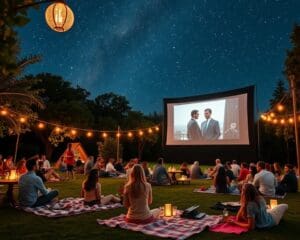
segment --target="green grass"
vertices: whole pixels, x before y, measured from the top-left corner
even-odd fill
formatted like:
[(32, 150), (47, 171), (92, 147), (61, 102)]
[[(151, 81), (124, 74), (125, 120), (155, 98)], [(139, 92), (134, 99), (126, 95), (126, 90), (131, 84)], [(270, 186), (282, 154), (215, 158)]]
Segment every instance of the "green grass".
[[(136, 239), (159, 239), (144, 234), (115, 228), (111, 228), (97, 225), (96, 218), (105, 219), (127, 212), (124, 208), (86, 214), (56, 219), (51, 219), (30, 214), (8, 207), (0, 207), (0, 233), (1, 239), (81, 239)], [(228, 195), (217, 195), (193, 193), (193, 189), (202, 185), (209, 186), (212, 182), (208, 180), (198, 180), (192, 181), (191, 185), (180, 185), (164, 187), (153, 186), (153, 193), (154, 200), (152, 208), (161, 206), (165, 203), (171, 203), (175, 205), (180, 209), (184, 209), (195, 204), (199, 204), (202, 210), (208, 214), (221, 214), (221, 212), (209, 208), (218, 201), (238, 201), (240, 197)], [(240, 236), (228, 234), (212, 233), (207, 230), (190, 238), (191, 239), (230, 239), (234, 238), (247, 239), (295, 239), (300, 235), (300, 193), (295, 194), (288, 194), (286, 198), (278, 201), (281, 203), (289, 203), (289, 209), (280, 225), (269, 230), (255, 230)], [(48, 183), (47, 187), (58, 189), (60, 198), (69, 197), (75, 197), (79, 196), (80, 188), (83, 177), (78, 175), (76, 180), (57, 183)], [(116, 193), (119, 186), (124, 180), (120, 179), (101, 179), (103, 194)], [(0, 191), (6, 190), (3, 186)]]

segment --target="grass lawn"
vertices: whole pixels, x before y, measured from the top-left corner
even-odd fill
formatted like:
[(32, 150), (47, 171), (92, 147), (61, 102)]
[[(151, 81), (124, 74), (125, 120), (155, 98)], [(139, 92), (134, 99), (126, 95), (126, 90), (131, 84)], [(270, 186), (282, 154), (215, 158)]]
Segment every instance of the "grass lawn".
[[(124, 208), (86, 214), (56, 219), (52, 219), (37, 216), (7, 207), (0, 207), (0, 233), (1, 239), (97, 239), (101, 240), (106, 239), (157, 239), (157, 238), (139, 233), (124, 230), (117, 228), (115, 229), (97, 225), (96, 218), (105, 219), (127, 212)], [(154, 200), (152, 208), (161, 206), (165, 203), (170, 202), (175, 205), (181, 210), (195, 204), (200, 204), (201, 210), (209, 214), (221, 214), (222, 212), (209, 209), (210, 207), (218, 201), (237, 201), (240, 197), (227, 195), (217, 195), (193, 193), (193, 189), (202, 185), (210, 186), (211, 180), (198, 180), (192, 181), (191, 185), (180, 185), (164, 187), (153, 186), (153, 193)], [(266, 230), (256, 230), (239, 236), (228, 234), (212, 233), (207, 230), (190, 238), (191, 239), (230, 239), (234, 238), (245, 239), (295, 239), (299, 237), (300, 233), (300, 193), (295, 194), (288, 194), (285, 199), (279, 201), (279, 203), (289, 203), (289, 209), (280, 225), (272, 229)], [(83, 176), (77, 176), (76, 180), (57, 183), (47, 183), (47, 187), (58, 189), (60, 198), (68, 197), (72, 196), (75, 197), (79, 196), (80, 188)], [(124, 180), (122, 179), (110, 179), (101, 179), (103, 194), (116, 193), (119, 186)], [(6, 187), (1, 187), (0, 191), (6, 190)]]

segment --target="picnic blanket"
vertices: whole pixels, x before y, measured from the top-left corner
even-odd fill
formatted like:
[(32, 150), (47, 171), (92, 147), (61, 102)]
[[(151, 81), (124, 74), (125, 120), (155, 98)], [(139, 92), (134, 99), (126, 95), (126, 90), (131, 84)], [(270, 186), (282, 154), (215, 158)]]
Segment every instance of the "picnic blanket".
[(200, 220), (196, 220), (186, 219), (178, 217), (166, 218), (161, 218), (154, 221), (148, 224), (139, 224), (127, 223), (125, 220), (125, 215), (124, 214), (105, 220), (97, 219), (98, 224), (103, 225), (110, 227), (119, 227), (123, 229), (134, 231), (141, 232), (145, 234), (165, 238), (171, 238), (179, 240), (185, 239), (193, 235), (201, 232), (207, 228), (218, 224), (222, 220), (222, 216), (216, 215), (207, 215)]
[[(249, 229), (235, 225), (228, 223), (221, 223), (219, 224), (218, 224), (209, 228), (209, 230), (213, 232), (227, 233), (240, 234), (249, 231)], [(229, 218), (234, 220), (236, 219), (235, 216), (230, 216)]]
[(70, 197), (70, 198), (61, 199), (57, 202), (54, 204), (49, 204), (44, 206), (32, 208), (30, 207), (21, 207), (19, 206), (18, 208), (27, 212), (32, 213), (36, 215), (43, 216), (51, 218), (65, 217), (69, 216), (82, 214), (85, 213), (98, 211), (112, 209), (122, 207), (121, 203), (116, 203), (108, 205), (102, 205), (98, 204), (91, 206), (84, 205), (83, 198), (74, 198)]
[[(210, 187), (206, 189), (203, 189), (203, 187), (199, 187), (201, 188), (197, 188), (193, 190), (193, 192), (198, 193), (202, 193), (217, 194), (225, 194), (225, 193), (217, 193), (215, 192), (215, 188), (214, 187)], [(265, 197), (281, 199), (285, 198), (286, 194), (285, 195), (281, 195), (269, 196), (263, 196)], [(238, 195), (236, 196), (240, 195), (240, 192), (237, 190), (231, 193), (227, 193), (226, 194), (231, 195)]]

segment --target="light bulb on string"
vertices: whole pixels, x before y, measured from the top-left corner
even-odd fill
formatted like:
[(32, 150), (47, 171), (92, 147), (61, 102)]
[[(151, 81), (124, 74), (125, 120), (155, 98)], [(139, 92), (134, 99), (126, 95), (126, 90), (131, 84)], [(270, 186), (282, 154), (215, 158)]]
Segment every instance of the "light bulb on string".
[(77, 131), (74, 129), (73, 128), (70, 132), (72, 136), (73, 134), (73, 136), (77, 134)]
[(282, 104), (278, 104), (277, 106), (277, 110), (280, 112), (284, 110), (284, 106)]
[(282, 125), (285, 124), (285, 119), (281, 119), (280, 122)]
[(103, 132), (102, 135), (103, 138), (105, 138), (109, 135), (105, 132)]
[(55, 127), (55, 129), (54, 130), (56, 134), (57, 132), (57, 134), (61, 132), (62, 129), (59, 127)]
[(25, 123), (26, 122), (26, 118), (24, 117), (20, 117), (19, 121), (22, 123)]
[(120, 138), (121, 137), (121, 133), (117, 132), (116, 135), (117, 138)]
[(45, 124), (40, 122), (41, 123), (37, 123), (39, 124), (37, 125), (39, 129), (44, 129), (45, 128)]
[(288, 121), (291, 125), (292, 124), (294, 123), (294, 119), (293, 118), (289, 118)]
[(274, 118), (275, 117), (275, 113), (271, 112), (270, 115), (271, 118)]
[(153, 131), (150, 127), (148, 130), (149, 135), (150, 133), (151, 135)]
[(6, 116), (8, 114), (7, 110), (3, 109), (2, 111), (1, 109), (1, 115)]
[(89, 130), (86, 134), (87, 137), (92, 137), (93, 135), (94, 134), (90, 131)]
[(159, 131), (159, 127), (157, 125), (155, 128), (156, 131)]
[(133, 135), (132, 132), (128, 132), (127, 135), (130, 139)]
[(272, 123), (275, 124), (277, 124), (278, 123), (278, 119), (273, 119)]
[(141, 135), (142, 137), (144, 133), (141, 129), (139, 132), (140, 137)]

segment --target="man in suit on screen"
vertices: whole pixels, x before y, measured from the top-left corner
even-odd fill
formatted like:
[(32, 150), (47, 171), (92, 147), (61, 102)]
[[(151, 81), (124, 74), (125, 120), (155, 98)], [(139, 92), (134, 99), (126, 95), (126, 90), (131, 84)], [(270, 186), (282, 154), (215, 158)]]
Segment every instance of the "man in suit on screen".
[(192, 110), (191, 113), (191, 120), (188, 122), (187, 127), (187, 136), (188, 140), (197, 141), (201, 140), (202, 138), (202, 136), (200, 128), (198, 124), (197, 120), (199, 117), (199, 111), (197, 110)]
[(204, 110), (204, 115), (206, 119), (207, 120), (201, 123), (202, 136), (204, 139), (209, 141), (216, 140), (220, 137), (220, 131), (219, 122), (211, 118), (212, 110), (209, 108), (208, 108)]

